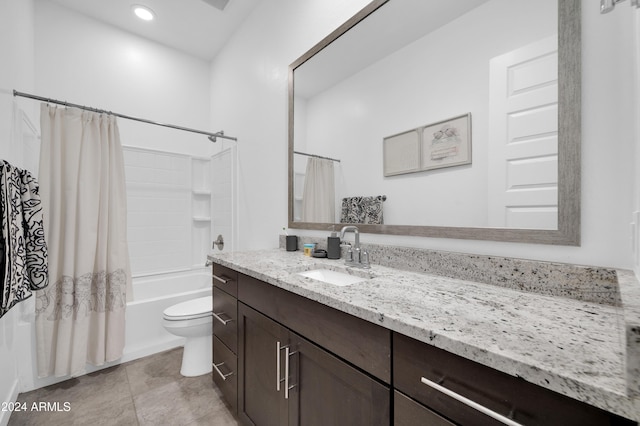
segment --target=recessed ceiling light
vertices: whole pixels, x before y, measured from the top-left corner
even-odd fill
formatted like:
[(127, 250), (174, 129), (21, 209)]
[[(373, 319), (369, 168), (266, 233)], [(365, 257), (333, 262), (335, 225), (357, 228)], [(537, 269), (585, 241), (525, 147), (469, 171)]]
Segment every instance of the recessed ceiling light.
[(154, 19), (155, 17), (155, 13), (149, 8), (145, 6), (139, 5), (133, 5), (132, 8), (135, 15), (139, 18), (146, 21), (150, 21)]

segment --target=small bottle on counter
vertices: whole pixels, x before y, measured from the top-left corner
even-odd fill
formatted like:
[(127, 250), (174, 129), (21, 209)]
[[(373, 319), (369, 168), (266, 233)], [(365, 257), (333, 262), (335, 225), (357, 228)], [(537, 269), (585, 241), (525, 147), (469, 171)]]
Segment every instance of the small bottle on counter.
[(313, 252), (315, 249), (315, 243), (306, 243), (308, 244), (304, 244), (303, 248), (304, 252), (304, 255), (307, 256), (311, 257)]
[(337, 232), (332, 232), (330, 236), (327, 239), (327, 259), (340, 259), (341, 255), (340, 239)]

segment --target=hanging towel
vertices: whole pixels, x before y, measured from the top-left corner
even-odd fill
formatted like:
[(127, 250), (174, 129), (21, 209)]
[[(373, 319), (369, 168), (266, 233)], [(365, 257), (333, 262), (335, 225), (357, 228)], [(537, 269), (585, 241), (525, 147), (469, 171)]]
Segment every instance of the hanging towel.
[(385, 198), (384, 196), (358, 196), (354, 197), (347, 197), (342, 199), (341, 223), (381, 224), (384, 224), (383, 213), (383, 202)]
[(33, 291), (45, 288), (48, 284), (47, 248), (44, 235), (42, 211), (39, 195), (39, 187), (37, 182), (28, 171), (17, 168), (4, 161), (0, 161), (0, 200), (2, 228), (0, 242), (0, 287), (1, 293), (0, 318), (17, 303), (30, 297)]
[(383, 196), (370, 196), (366, 197), (362, 197), (360, 202), (363, 219), (361, 223), (370, 224), (383, 224)]
[(362, 214), (362, 210), (360, 202), (363, 197), (346, 197), (342, 199), (341, 218), (340, 223), (362, 223), (363, 218)]

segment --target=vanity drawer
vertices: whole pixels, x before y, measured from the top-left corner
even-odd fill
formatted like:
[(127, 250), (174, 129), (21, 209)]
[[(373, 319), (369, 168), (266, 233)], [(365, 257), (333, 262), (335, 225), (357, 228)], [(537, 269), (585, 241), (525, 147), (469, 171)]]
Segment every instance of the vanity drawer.
[(441, 426), (455, 426), (455, 424), (440, 416), (424, 406), (412, 400), (398, 391), (394, 391), (394, 426), (413, 426), (418, 425)]
[(391, 332), (387, 329), (343, 312), (240, 273), (238, 277), (239, 283), (239, 300), (316, 344), (344, 359), (386, 383), (390, 383), (391, 371)]
[(237, 299), (216, 287), (213, 287), (213, 334), (225, 344), (233, 353), (237, 353)]
[(216, 263), (213, 263), (213, 273), (212, 280), (214, 287), (217, 287), (223, 290), (232, 296), (237, 297), (237, 285), (238, 273), (232, 269), (226, 267)]
[(455, 423), (463, 425), (499, 425), (503, 424), (450, 396), (423, 383), (424, 378), (518, 423), (529, 426), (538, 425), (574, 425), (578, 426), (597, 425), (624, 425), (633, 424), (624, 419), (594, 407), (509, 375), (400, 334), (393, 332), (393, 355), (394, 387), (402, 392)]
[(230, 407), (234, 415), (237, 415), (237, 356), (228, 348), (215, 336), (213, 336), (213, 369), (212, 373), (214, 381), (222, 393), (225, 400)]

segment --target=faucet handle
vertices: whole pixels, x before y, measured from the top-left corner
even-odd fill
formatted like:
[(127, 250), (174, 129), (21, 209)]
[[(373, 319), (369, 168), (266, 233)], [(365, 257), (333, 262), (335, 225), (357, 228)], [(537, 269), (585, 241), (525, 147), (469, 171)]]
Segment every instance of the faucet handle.
[(354, 253), (351, 245), (350, 244), (346, 244), (347, 248), (348, 247), (345, 257), (345, 264), (352, 264), (354, 261)]
[(353, 251), (353, 262), (358, 265), (362, 264), (361, 263), (361, 250), (359, 247), (355, 247), (352, 251)]
[(370, 268), (370, 263), (368, 250), (362, 249), (361, 252), (360, 257), (361, 255), (361, 263), (363, 268)]

